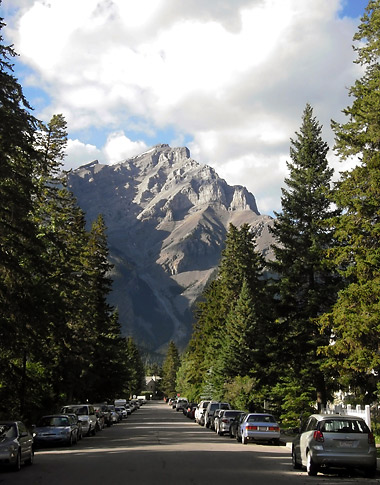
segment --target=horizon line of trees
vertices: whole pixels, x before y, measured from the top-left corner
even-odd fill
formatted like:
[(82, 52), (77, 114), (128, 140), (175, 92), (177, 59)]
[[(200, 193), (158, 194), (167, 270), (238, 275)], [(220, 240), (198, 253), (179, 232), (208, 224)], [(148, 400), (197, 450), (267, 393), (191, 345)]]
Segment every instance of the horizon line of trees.
[[(106, 302), (111, 289), (110, 270), (105, 224), (101, 214), (87, 231), (84, 213), (78, 206), (73, 195), (66, 187), (65, 174), (60, 171), (67, 141), (66, 122), (62, 114), (54, 115), (47, 125), (36, 119), (19, 83), (13, 74), (12, 60), (16, 55), (12, 46), (5, 46), (0, 34), (0, 307), (0, 417), (31, 420), (44, 411), (51, 411), (71, 402), (100, 402), (124, 395), (138, 394), (144, 384), (145, 373), (139, 350), (131, 337), (122, 337), (117, 311)], [(5, 24), (0, 18), (0, 33)]]
[(354, 40), (359, 42), (357, 63), (364, 68), (364, 74), (348, 91), (354, 102), (343, 111), (349, 120), (342, 124), (331, 122), (336, 138), (335, 148), (342, 161), (355, 155), (360, 161), (351, 171), (342, 172), (338, 182), (332, 183), (333, 171), (329, 168), (326, 156), (329, 148), (321, 136), (321, 127), (314, 116), (312, 108), (308, 103), (303, 113), (301, 127), (290, 145), (290, 160), (281, 199), (282, 211), (276, 214), (273, 227), (275, 260), (266, 263), (256, 248), (255, 236), (247, 224), (237, 228), (230, 224), (216, 279), (205, 289), (198, 309), (193, 334), (177, 372), (176, 391), (195, 401), (206, 398), (229, 401), (235, 408), (258, 411), (271, 408), (284, 423), (297, 424), (300, 414), (320, 409), (338, 389), (350, 393), (352, 399), (363, 404), (377, 400), (379, 391), (380, 351), (380, 127), (379, 118), (380, 78), (380, 0), (370, 0)]

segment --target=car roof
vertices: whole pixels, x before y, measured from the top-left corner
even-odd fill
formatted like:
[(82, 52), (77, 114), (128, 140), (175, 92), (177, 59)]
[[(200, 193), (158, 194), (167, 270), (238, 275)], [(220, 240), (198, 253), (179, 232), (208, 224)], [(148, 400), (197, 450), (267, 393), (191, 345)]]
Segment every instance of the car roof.
[(364, 421), (363, 417), (358, 416), (342, 414), (314, 414), (309, 417), (313, 417), (318, 420), (331, 419), (343, 419), (356, 420), (358, 419)]

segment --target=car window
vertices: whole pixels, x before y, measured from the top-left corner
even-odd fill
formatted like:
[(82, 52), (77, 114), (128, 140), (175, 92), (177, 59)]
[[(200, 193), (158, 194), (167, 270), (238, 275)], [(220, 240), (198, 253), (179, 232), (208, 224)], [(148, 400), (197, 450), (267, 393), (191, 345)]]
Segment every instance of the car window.
[(16, 425), (0, 424), (0, 436), (1, 438), (5, 437), (10, 438), (14, 438), (17, 436)]
[(268, 422), (272, 423), (276, 422), (273, 416), (271, 415), (249, 415), (247, 421), (252, 422)]
[(305, 427), (302, 431), (307, 431), (316, 430), (317, 428), (318, 422), (316, 418), (312, 417), (306, 422), (306, 426)]
[(325, 433), (331, 432), (336, 433), (369, 433), (369, 429), (365, 422), (361, 420), (357, 420), (347, 419), (341, 418), (343, 419), (336, 419), (326, 420), (322, 422), (319, 429)]

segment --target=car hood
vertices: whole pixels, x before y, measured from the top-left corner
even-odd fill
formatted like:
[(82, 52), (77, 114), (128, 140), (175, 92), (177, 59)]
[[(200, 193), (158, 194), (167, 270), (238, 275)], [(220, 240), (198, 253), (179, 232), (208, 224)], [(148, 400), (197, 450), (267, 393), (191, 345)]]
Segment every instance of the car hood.
[(17, 445), (17, 442), (15, 438), (4, 437), (0, 437), (0, 447), (6, 447), (10, 445), (10, 444), (14, 444)]

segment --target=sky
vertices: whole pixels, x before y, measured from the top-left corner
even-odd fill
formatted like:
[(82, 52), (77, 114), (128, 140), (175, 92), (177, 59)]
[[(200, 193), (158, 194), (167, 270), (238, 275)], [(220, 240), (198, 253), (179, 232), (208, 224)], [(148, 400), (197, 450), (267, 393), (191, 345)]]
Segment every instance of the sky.
[(312, 107), (315, 118), (323, 128), (322, 137), (330, 146), (328, 158), (337, 180), (341, 171), (351, 168), (356, 161), (339, 162), (334, 152), (334, 135), (330, 127), (331, 120), (344, 122), (343, 109), (353, 103), (348, 94), (349, 88), (363, 74), (354, 60), (353, 40), (368, 0), (26, 0), (1, 0), (0, 13), (6, 25), (2, 33), (6, 44), (12, 44), (19, 56), (15, 62), (15, 74), (38, 119), (48, 122), (54, 114), (63, 114), (68, 124), (68, 141), (64, 169), (70, 169), (97, 159), (101, 163), (112, 164), (137, 155), (160, 143), (166, 143), (173, 147), (187, 146), (196, 161), (210, 165), (231, 185), (242, 185), (255, 195), (260, 213), (270, 215), (281, 210), (281, 187), (285, 187), (290, 145), (302, 123), (302, 114), (308, 102)]

